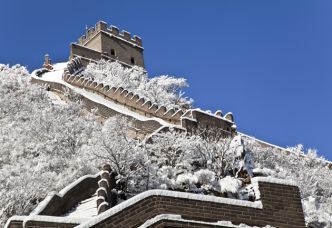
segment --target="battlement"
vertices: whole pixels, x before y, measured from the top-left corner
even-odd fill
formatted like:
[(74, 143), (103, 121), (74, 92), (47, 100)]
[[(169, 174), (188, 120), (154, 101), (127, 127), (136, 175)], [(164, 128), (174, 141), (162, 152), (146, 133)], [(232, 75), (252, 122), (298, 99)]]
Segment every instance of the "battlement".
[(218, 111), (214, 114), (203, 111), (199, 109), (188, 109), (168, 108), (162, 105), (158, 105), (147, 99), (139, 95), (120, 87), (112, 87), (109, 85), (97, 82), (81, 76), (79, 73), (83, 70), (84, 66), (82, 58), (78, 57), (73, 59), (69, 62), (64, 70), (63, 77), (64, 81), (76, 87), (83, 88), (87, 91), (93, 92), (106, 99), (122, 105), (131, 110), (144, 116), (152, 118), (155, 117), (159, 118), (168, 123), (187, 130), (202, 129), (206, 129), (215, 127), (224, 131), (225, 135), (234, 135), (236, 132), (236, 128), (234, 124), (234, 119), (232, 114), (228, 113), (224, 116), (221, 111)]
[(120, 31), (118, 27), (112, 25), (108, 26), (106, 22), (102, 21), (98, 21), (94, 27), (91, 27), (86, 30), (86, 34), (80, 37), (78, 41), (78, 44), (85, 46), (95, 35), (101, 32), (104, 32), (119, 39), (121, 39), (132, 44), (134, 46), (136, 46), (142, 48), (142, 39), (136, 35), (132, 36), (131, 35), (130, 33), (124, 30)]
[(117, 61), (126, 67), (131, 67), (135, 65), (139, 66), (144, 68), (144, 58), (143, 53), (144, 49), (142, 46), (142, 39), (136, 35), (132, 36), (129, 32), (122, 30), (121, 33), (118, 27), (112, 26), (108, 26), (106, 22), (100, 21), (93, 27), (87, 28), (84, 35), (80, 37), (77, 43), (72, 43), (70, 50), (70, 59), (74, 59), (76, 57), (81, 57), (85, 59), (85, 63), (101, 59), (105, 59), (113, 61)]

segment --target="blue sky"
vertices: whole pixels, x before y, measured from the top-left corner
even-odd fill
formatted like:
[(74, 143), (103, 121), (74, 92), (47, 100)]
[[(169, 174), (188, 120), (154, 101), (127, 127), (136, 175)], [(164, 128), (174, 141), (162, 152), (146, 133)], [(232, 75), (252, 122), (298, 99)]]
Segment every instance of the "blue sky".
[(31, 1), (1, 0), (0, 29), (0, 62), (12, 64), (19, 63), (28, 67), (30, 71), (41, 66), (44, 54), (48, 52), (54, 62), (68, 60), (70, 42), (76, 41), (83, 33), (86, 25), (92, 26), (99, 20), (103, 20), (142, 37), (145, 50), (145, 63), (150, 76), (164, 74), (186, 77), (190, 85), (185, 94), (195, 99), (195, 107), (214, 111), (220, 108), (224, 112), (232, 111), (239, 130), (277, 145), (290, 146), (301, 143), (307, 148), (317, 148), (320, 154), (332, 160), (332, 41), (332, 1), (281, 0), (241, 1), (178, 1), (174, 0), (162, 1), (85, 1), (47, 1), (37, 0)]

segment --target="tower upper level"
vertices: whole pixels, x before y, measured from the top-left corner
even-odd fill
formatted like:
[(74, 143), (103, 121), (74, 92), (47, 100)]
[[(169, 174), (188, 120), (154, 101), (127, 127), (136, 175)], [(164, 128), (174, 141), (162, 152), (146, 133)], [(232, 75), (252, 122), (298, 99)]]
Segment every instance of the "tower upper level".
[(91, 60), (104, 59), (114, 61), (118, 61), (125, 65), (131, 66), (136, 65), (144, 67), (144, 58), (143, 53), (144, 49), (142, 46), (142, 39), (134, 34), (133, 38), (130, 33), (126, 31), (120, 31), (117, 27), (113, 26), (108, 26), (104, 21), (98, 21), (95, 27), (87, 28), (85, 34), (79, 38), (78, 43), (71, 43), (71, 52), (70, 57), (71, 59), (75, 57), (79, 56), (87, 61)]

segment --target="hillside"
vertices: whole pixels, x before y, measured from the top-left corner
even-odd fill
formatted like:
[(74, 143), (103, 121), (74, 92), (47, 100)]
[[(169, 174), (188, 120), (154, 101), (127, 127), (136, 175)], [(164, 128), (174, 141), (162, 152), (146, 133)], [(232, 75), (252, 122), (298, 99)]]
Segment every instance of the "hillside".
[[(327, 168), (325, 160), (317, 155), (315, 150), (304, 151), (303, 146), (297, 146), (284, 151), (271, 147), (264, 147), (253, 139), (237, 136), (232, 139), (220, 137), (218, 129), (210, 129), (203, 134), (186, 134), (175, 130), (156, 134), (151, 137), (152, 143), (127, 135), (133, 127), (128, 115), (146, 122), (149, 118), (123, 108), (94, 94), (76, 88), (63, 94), (48, 91), (43, 87), (30, 83), (31, 76), (24, 67), (0, 65), (0, 171), (0, 198), (2, 202), (0, 212), (1, 226), (10, 216), (28, 214), (51, 191), (58, 191), (82, 175), (96, 173), (102, 164), (109, 163), (118, 174), (118, 181), (123, 183), (122, 191), (129, 197), (149, 189), (165, 189), (234, 198), (252, 201), (252, 187), (247, 179), (253, 176), (271, 176), (294, 181), (299, 185), (307, 223), (314, 227), (332, 227), (332, 171)], [(171, 108), (192, 107), (192, 99), (182, 97), (181, 88), (187, 85), (185, 79), (163, 76), (149, 79), (142, 69), (129, 70), (116, 63), (101, 62), (89, 65), (83, 74), (87, 77), (114, 86), (122, 86), (152, 99), (157, 103)], [(127, 117), (116, 116), (105, 120), (94, 113), (87, 112), (79, 95), (83, 95), (116, 109)], [(54, 73), (49, 79), (59, 82), (62, 75)], [(173, 127), (161, 119), (152, 118), (163, 126)], [(63, 66), (58, 64), (60, 72)]]

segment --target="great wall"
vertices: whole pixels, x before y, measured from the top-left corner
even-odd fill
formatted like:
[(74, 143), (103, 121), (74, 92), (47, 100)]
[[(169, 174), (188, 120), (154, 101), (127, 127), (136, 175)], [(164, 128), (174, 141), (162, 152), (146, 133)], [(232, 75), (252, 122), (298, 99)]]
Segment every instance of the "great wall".
[[(253, 202), (248, 201), (164, 190), (150, 190), (139, 194), (117, 205), (112, 205), (112, 187), (115, 183), (110, 168), (104, 168), (101, 172), (95, 175), (82, 177), (58, 193), (52, 192), (45, 198), (29, 216), (14, 216), (6, 222), (6, 228), (73, 227), (201, 227), (239, 227), (240, 222), (248, 225), (262, 227), (268, 225), (276, 227), (305, 227), (304, 218), (299, 188), (292, 182), (270, 178), (254, 177), (251, 181), (255, 186), (255, 198)], [(168, 109), (164, 106), (157, 105), (133, 92), (121, 87), (113, 87), (85, 78), (81, 73), (88, 63), (103, 59), (110, 61), (117, 61), (127, 68), (136, 65), (144, 67), (142, 39), (125, 31), (120, 33), (118, 28), (114, 26), (108, 27), (105, 22), (100, 21), (93, 27), (86, 30), (86, 34), (79, 38), (78, 43), (72, 43), (70, 50), (70, 60), (61, 70), (56, 70), (47, 55), (45, 59), (44, 68), (34, 72), (31, 78), (32, 83), (46, 85), (49, 90), (59, 93), (64, 93), (68, 90), (75, 92), (80, 98), (88, 110), (96, 109), (96, 114), (106, 118), (117, 115), (124, 115), (133, 122), (132, 137), (143, 139), (152, 134), (172, 127), (185, 131), (215, 127), (221, 130), (227, 136), (240, 135), (245, 138), (252, 138), (237, 131), (233, 116), (230, 112), (224, 115), (220, 110), (213, 114), (197, 109)], [(63, 216), (79, 203), (90, 198), (95, 202), (98, 214), (91, 218), (80, 219), (68, 216)], [(286, 149), (257, 140), (262, 146), (276, 148), (282, 152), (289, 153)], [(52, 73), (56, 73), (56, 77), (45, 77)]]

